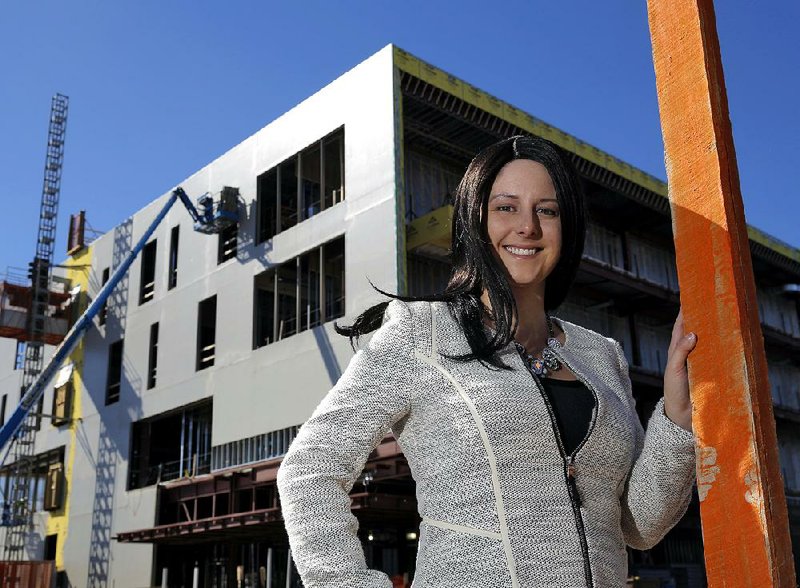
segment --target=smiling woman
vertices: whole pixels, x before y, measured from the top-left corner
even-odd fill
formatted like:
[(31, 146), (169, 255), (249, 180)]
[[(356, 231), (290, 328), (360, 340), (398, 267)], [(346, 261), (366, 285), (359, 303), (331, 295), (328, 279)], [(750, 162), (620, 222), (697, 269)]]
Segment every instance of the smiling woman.
[(509, 162), (502, 168), (493, 184), (488, 204), (487, 233), (497, 259), (508, 271), (512, 288), (543, 299), (545, 279), (552, 271), (560, 258), (561, 242), (561, 223), (555, 189), (546, 168), (541, 164), (531, 160), (520, 159)]
[[(294, 560), (306, 588), (391, 588), (389, 576), (366, 566), (348, 496), (368, 457), (390, 428), (403, 452), (416, 484), (421, 525), (413, 588), (606, 587), (626, 585), (627, 569), (626, 544), (642, 550), (654, 546), (686, 511), (694, 478), (694, 440), (689, 424), (680, 427), (659, 401), (645, 433), (636, 413), (625, 357), (618, 342), (550, 314), (564, 301), (580, 261), (586, 225), (580, 182), (565, 153), (542, 138), (518, 136), (494, 144), (475, 156), (459, 185), (454, 198), (452, 274), (443, 294), (421, 298), (399, 297), (366, 310), (350, 327), (335, 327), (354, 342), (360, 335), (376, 331), (367, 345), (356, 353), (343, 375), (298, 432), (278, 471), (278, 489)], [(694, 341), (682, 336), (679, 316), (670, 347), (664, 394), (689, 401), (685, 361)]]

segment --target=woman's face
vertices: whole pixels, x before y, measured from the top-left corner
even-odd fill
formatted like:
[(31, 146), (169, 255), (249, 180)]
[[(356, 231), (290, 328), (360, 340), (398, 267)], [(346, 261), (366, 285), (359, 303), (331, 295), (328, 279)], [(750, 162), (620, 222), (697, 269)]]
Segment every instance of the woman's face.
[(493, 253), (504, 265), (512, 281), (512, 287), (536, 287), (543, 296), (545, 279), (555, 267), (559, 259), (561, 250), (561, 222), (555, 188), (545, 167), (540, 163), (525, 159), (512, 160), (501, 169), (492, 185), (487, 206), (487, 230)]

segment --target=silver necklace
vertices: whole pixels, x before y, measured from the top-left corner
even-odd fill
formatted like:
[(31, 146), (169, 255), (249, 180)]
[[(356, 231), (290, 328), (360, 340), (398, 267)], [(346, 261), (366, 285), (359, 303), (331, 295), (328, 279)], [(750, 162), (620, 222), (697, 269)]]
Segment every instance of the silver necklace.
[(542, 349), (541, 357), (537, 357), (532, 354), (528, 353), (524, 346), (514, 340), (515, 345), (523, 360), (527, 368), (537, 376), (546, 377), (552, 372), (560, 370), (562, 366), (555, 354), (553, 350), (559, 348), (561, 344), (555, 336), (551, 318), (546, 315), (546, 319), (549, 337), (548, 337), (546, 346)]

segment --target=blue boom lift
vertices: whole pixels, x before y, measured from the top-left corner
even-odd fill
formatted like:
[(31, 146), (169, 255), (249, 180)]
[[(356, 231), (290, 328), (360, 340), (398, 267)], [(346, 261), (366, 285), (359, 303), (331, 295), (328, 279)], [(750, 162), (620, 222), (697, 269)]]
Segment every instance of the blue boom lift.
[[(50, 361), (26, 390), (18, 406), (0, 429), (0, 452), (5, 451), (0, 468), (9, 454), (5, 447), (16, 439), (26, 417), (35, 406), (60, 365), (70, 354), (92, 324), (92, 320), (100, 311), (115, 287), (124, 276), (155, 230), (163, 220), (175, 202), (180, 199), (195, 222), (194, 230), (206, 234), (216, 234), (238, 222), (238, 190), (232, 189), (223, 190), (221, 199), (215, 203), (211, 194), (205, 194), (198, 199), (199, 210), (194, 205), (181, 187), (177, 187), (154, 220), (124, 260), (115, 270), (113, 274), (84, 313), (78, 319), (55, 351)], [(3, 520), (4, 525), (20, 525), (21, 521)]]

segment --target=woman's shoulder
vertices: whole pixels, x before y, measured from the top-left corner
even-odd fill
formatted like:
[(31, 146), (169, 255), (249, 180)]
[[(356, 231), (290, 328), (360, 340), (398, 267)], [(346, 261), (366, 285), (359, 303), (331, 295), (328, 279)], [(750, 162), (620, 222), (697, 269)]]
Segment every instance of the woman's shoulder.
[(619, 344), (616, 340), (601, 333), (573, 322), (554, 316), (555, 321), (565, 334), (566, 338), (565, 346), (569, 348), (583, 348), (597, 350), (598, 348), (602, 349), (606, 352), (611, 352), (616, 353), (616, 348)]
[(402, 301), (394, 298), (387, 307), (384, 317), (384, 325), (391, 320), (404, 323), (409, 332), (413, 334), (415, 348), (428, 355), (440, 346), (439, 342), (450, 337), (450, 332), (454, 330), (454, 325), (446, 302), (412, 301)]

